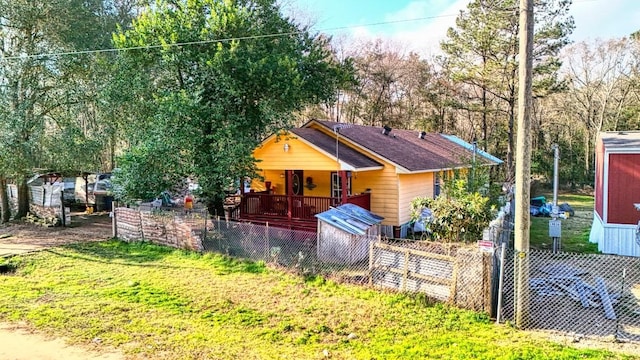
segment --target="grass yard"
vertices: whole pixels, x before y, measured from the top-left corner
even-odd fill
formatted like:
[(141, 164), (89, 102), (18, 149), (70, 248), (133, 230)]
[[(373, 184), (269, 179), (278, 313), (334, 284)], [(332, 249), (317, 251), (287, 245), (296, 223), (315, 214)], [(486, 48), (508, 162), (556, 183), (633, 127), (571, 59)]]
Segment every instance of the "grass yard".
[(536, 339), (506, 326), (496, 326), (484, 315), (431, 303), (422, 298), (376, 291), (349, 285), (339, 285), (321, 278), (303, 278), (268, 268), (258, 263), (240, 262), (214, 254), (199, 254), (145, 244), (129, 244), (116, 241), (62, 247), (10, 259), (7, 273), (0, 275), (0, 321), (23, 321), (40, 330), (66, 338), (73, 343), (97, 343), (117, 347), (130, 356), (157, 359), (322, 359), (326, 349), (332, 359), (591, 359), (632, 358), (601, 350), (578, 349)]
[[(593, 218), (593, 212), (594, 200), (593, 196), (577, 194), (558, 194), (558, 204), (567, 203), (574, 209), (575, 215), (566, 219), (561, 219), (562, 223), (562, 235), (561, 239), (562, 247), (562, 251), (574, 253), (598, 253), (597, 244), (590, 243), (588, 240)], [(542, 250), (552, 250), (552, 240), (549, 236), (549, 223), (550, 217), (531, 217), (530, 238), (530, 242), (531, 248)], [(553, 201), (553, 193), (544, 193), (531, 196), (545, 196), (548, 203)]]

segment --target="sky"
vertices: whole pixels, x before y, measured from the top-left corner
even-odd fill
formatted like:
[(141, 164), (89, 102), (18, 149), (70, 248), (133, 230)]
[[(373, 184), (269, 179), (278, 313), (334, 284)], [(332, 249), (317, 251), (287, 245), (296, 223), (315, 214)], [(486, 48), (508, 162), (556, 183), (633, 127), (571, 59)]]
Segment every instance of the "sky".
[[(313, 24), (313, 30), (331, 34), (334, 38), (343, 37), (361, 39), (388, 38), (400, 44), (404, 49), (414, 51), (426, 57), (439, 53), (439, 42), (445, 38), (447, 29), (455, 25), (455, 17), (465, 8), (471, 0), (284, 0), (291, 10), (293, 16)], [(626, 36), (640, 29), (640, 0), (574, 0), (569, 13), (574, 17), (575, 29), (570, 39), (577, 42), (598, 39), (606, 39)]]

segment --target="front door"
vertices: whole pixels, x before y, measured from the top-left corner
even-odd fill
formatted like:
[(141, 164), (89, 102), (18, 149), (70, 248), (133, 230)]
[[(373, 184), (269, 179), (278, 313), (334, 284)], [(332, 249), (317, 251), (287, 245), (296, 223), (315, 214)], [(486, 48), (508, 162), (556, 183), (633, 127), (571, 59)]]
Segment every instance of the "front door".
[[(294, 195), (303, 196), (304, 183), (303, 180), (303, 170), (293, 170), (292, 179), (292, 187), (293, 193), (289, 195)], [(286, 190), (288, 193), (289, 185), (289, 180), (288, 176), (285, 176), (285, 186), (287, 190)]]

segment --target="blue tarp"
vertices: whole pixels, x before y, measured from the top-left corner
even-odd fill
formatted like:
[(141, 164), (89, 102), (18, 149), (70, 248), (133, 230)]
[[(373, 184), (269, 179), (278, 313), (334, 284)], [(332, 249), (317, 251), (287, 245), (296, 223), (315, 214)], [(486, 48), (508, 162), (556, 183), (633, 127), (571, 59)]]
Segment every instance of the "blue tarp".
[(320, 220), (351, 234), (358, 235), (364, 235), (369, 227), (380, 223), (384, 218), (377, 215), (365, 209), (353, 204), (344, 204), (315, 215)]

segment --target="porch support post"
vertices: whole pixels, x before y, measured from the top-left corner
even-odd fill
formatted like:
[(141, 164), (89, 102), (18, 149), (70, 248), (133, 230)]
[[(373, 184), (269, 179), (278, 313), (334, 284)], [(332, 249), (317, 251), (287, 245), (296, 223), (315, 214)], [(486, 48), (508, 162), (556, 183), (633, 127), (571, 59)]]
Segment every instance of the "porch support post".
[(340, 169), (339, 173), (341, 184), (341, 204), (345, 204), (347, 203), (348, 191), (348, 182), (347, 175), (346, 171)]
[(289, 170), (286, 170), (287, 186), (286, 192), (287, 196), (287, 215), (289, 223), (291, 223), (292, 217), (292, 206), (293, 184), (293, 171)]

